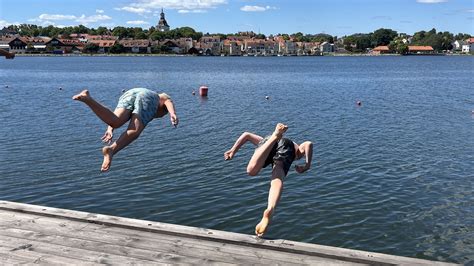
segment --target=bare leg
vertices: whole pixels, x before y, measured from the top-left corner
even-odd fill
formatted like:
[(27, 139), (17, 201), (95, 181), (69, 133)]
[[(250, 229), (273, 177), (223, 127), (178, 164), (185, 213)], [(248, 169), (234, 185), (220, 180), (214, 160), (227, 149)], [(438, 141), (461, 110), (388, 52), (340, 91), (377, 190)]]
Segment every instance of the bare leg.
[(266, 209), (264, 210), (262, 219), (256, 227), (255, 232), (257, 236), (261, 237), (266, 232), (272, 216), (279, 200), (283, 189), (283, 183), (282, 179), (285, 175), (283, 168), (280, 162), (277, 161), (273, 169), (272, 174), (272, 180), (270, 184), (268, 199), (268, 204)]
[(123, 125), (129, 118), (129, 116), (118, 116), (113, 112), (109, 109), (96, 101), (91, 97), (88, 90), (83, 90), (82, 92), (72, 97), (73, 100), (77, 100), (83, 102), (90, 107), (93, 112), (104, 122), (113, 128), (117, 128)]
[(275, 130), (270, 138), (260, 147), (256, 149), (247, 167), (247, 173), (252, 176), (257, 175), (264, 165), (265, 161), (272, 149), (272, 148), (277, 141), (280, 140), (283, 134), (289, 127), (281, 123), (277, 123)]
[(103, 147), (102, 152), (104, 156), (103, 163), (101, 169), (102, 172), (108, 171), (110, 168), (113, 156), (115, 154), (122, 149), (135, 140), (140, 135), (144, 128), (143, 122), (141, 122), (136, 114), (132, 114), (129, 125), (126, 131), (122, 133), (118, 140), (113, 143), (112, 145)]

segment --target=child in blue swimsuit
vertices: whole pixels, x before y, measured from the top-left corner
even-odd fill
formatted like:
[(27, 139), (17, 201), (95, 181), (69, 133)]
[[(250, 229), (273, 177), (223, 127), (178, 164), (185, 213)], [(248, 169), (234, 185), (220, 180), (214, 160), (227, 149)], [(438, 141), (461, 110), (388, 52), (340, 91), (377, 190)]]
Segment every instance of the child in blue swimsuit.
[(143, 88), (134, 88), (123, 94), (120, 98), (117, 106), (113, 112), (92, 98), (88, 90), (84, 90), (80, 93), (74, 96), (73, 99), (83, 102), (90, 107), (93, 112), (103, 121), (109, 126), (101, 140), (109, 144), (113, 137), (113, 130), (120, 127), (128, 121), (130, 121), (127, 130), (114, 142), (111, 145), (103, 147), (102, 151), (104, 158), (101, 169), (104, 172), (109, 170), (111, 165), (113, 155), (135, 140), (140, 134), (148, 123), (155, 118), (159, 118), (169, 113), (172, 125), (176, 127), (178, 124), (178, 118), (176, 115), (174, 104), (170, 97), (165, 93), (159, 93)]

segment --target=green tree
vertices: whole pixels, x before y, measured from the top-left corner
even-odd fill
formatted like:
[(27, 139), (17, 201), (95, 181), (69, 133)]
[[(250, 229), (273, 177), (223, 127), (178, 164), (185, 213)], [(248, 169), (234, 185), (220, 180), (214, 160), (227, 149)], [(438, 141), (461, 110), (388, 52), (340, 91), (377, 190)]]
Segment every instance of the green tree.
[(372, 41), (374, 46), (384, 45), (388, 45), (397, 35), (397, 32), (390, 29), (388, 29), (380, 28), (372, 33), (371, 38), (372, 36)]
[(447, 31), (443, 32), (437, 32), (434, 28), (427, 32), (423, 31), (417, 32), (414, 35), (413, 40), (413, 44), (418, 45), (432, 46), (434, 50), (439, 52), (452, 49), (452, 43), (455, 39), (455, 36)]
[(322, 33), (318, 33), (320, 34), (313, 35), (311, 36), (309, 41), (316, 42), (325, 42), (334, 43), (334, 37), (328, 34)]
[(143, 32), (139, 32), (135, 33), (134, 38), (135, 39), (147, 39), (148, 37), (146, 33), (142, 31)]
[(303, 41), (304, 37), (304, 34), (302, 32), (298, 32), (294, 34), (292, 34), (292, 39), (293, 37), (294, 41), (299, 42)]
[(455, 37), (454, 35), (454, 40), (463, 40), (463, 41), (472, 37), (471, 36), (470, 34), (462, 33), (458, 33)]
[(121, 26), (117, 26), (112, 30), (112, 34), (113, 36), (117, 36), (121, 39), (125, 38), (129, 38), (133, 37), (133, 33), (131, 36), (129, 30), (126, 28)]
[(109, 52), (115, 54), (123, 53), (125, 51), (124, 46), (117, 42), (111, 47), (110, 48)]
[(357, 33), (359, 34), (354, 34), (346, 37), (344, 40), (345, 49), (351, 52), (361, 53), (362, 52), (366, 52), (367, 48), (371, 48), (375, 47), (373, 46), (371, 34), (367, 34)]
[(408, 54), (409, 48), (408, 50), (408, 45), (403, 43), (399, 43), (396, 47), (396, 50), (395, 51), (399, 54), (404, 55)]
[(155, 31), (149, 35), (149, 38), (153, 40), (159, 40), (161, 41), (165, 39), (166, 37), (166, 36), (165, 32)]
[(95, 33), (95, 34), (100, 35), (104, 35), (108, 34), (109, 30), (105, 27), (99, 26), (101, 27), (98, 27)]
[(86, 44), (86, 45), (83, 50), (86, 53), (97, 53), (99, 49), (99, 46), (97, 44), (93, 43), (90, 43)]

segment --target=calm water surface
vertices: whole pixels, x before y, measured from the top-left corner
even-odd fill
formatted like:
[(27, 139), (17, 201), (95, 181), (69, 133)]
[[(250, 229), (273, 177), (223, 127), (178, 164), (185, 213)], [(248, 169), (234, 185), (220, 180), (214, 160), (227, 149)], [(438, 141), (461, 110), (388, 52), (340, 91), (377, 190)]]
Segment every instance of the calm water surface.
[[(251, 234), (266, 205), (270, 169), (265, 169), (256, 177), (246, 176), (246, 165), (253, 151), (253, 145), (244, 146), (232, 161), (223, 161), (223, 154), (243, 131), (249, 131), (262, 135), (270, 134), (278, 121), (289, 124), (287, 136), (296, 142), (313, 141), (315, 150), (313, 168), (300, 176), (292, 169), (285, 181), (285, 190), (268, 234), (268, 238), (278, 238), (422, 258), (470, 264), (474, 263), (474, 75), (474, 57), (296, 57), (286, 58), (90, 57), (18, 58), (0, 61), (0, 199), (84, 211)], [(123, 89), (143, 87), (166, 92), (174, 98), (181, 124), (177, 129), (170, 127), (169, 118), (152, 121), (137, 141), (116, 155), (109, 173), (100, 173), (102, 143), (100, 138), (107, 127), (83, 104), (71, 100), (71, 96), (86, 87), (102, 103), (113, 108)], [(204, 100), (190, 93), (202, 84), (209, 85), (209, 98)], [(362, 107), (355, 106), (357, 99), (362, 101)]]

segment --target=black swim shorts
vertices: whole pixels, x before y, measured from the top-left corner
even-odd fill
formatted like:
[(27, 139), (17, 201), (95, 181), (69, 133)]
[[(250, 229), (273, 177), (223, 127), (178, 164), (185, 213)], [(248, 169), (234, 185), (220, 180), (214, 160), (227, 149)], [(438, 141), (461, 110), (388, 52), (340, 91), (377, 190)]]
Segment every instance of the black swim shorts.
[[(281, 161), (283, 165), (283, 169), (286, 176), (290, 168), (292, 163), (295, 159), (295, 147), (293, 142), (289, 139), (285, 138), (281, 138), (277, 143), (275, 143), (264, 164), (264, 168), (271, 164), (273, 165), (275, 161)], [(264, 144), (269, 138), (269, 136), (267, 136), (259, 143), (258, 147)]]

